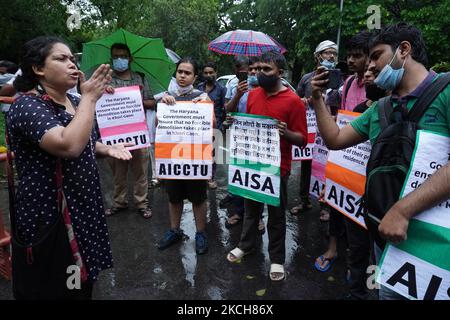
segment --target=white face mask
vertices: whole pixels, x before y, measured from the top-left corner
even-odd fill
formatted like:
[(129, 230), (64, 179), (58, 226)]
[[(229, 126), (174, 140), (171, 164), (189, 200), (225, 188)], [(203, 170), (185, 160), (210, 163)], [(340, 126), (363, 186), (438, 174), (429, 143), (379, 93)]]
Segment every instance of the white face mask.
[(193, 90), (193, 85), (191, 85), (184, 87), (179, 86), (177, 82), (176, 87), (176, 91), (177, 95), (185, 95), (189, 93)]

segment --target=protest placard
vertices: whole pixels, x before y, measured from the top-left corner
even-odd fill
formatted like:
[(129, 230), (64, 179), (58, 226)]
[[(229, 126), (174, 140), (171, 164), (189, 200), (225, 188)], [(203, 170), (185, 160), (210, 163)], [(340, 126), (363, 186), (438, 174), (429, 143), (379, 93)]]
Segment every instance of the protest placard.
[[(450, 199), (445, 202), (423, 212), (410, 220), (408, 229), (407, 240), (397, 245), (387, 245), (380, 262), (380, 270), (377, 281), (383, 285), (410, 299), (431, 300), (450, 300)], [(416, 144), (408, 174), (400, 197), (402, 198), (417, 188), (437, 170), (448, 163), (450, 151), (450, 137), (426, 131), (418, 130)]]
[(313, 108), (310, 105), (306, 110), (307, 125), (308, 135), (307, 145), (303, 148), (299, 148), (298, 146), (292, 146), (292, 160), (297, 161), (312, 160), (313, 156), (313, 150), (317, 128), (317, 124), (315, 112)]
[[(325, 199), (328, 204), (363, 227), (366, 228), (363, 216), (363, 208), (360, 200), (364, 193), (366, 177), (366, 166), (370, 156), (371, 148), (370, 141), (342, 150), (330, 150), (328, 160), (326, 167), (326, 188)], [(338, 126), (342, 128), (360, 115), (354, 112), (339, 110), (336, 121)]]
[(317, 131), (316, 136), (315, 143), (313, 149), (313, 158), (311, 166), (311, 171), (310, 194), (311, 196), (317, 199), (319, 199), (322, 191), (325, 186), (326, 179), (325, 172), (326, 164), (328, 159), (328, 155), (329, 151), (326, 146), (321, 136), (319, 131)]
[(213, 159), (212, 155), (213, 145), (213, 103), (209, 102), (178, 102), (174, 105), (170, 105), (159, 103), (157, 110), (157, 126), (155, 140), (155, 151), (156, 173), (158, 178), (163, 179), (198, 180), (209, 180), (212, 176), (212, 169)]
[(280, 206), (280, 166), (281, 162), (280, 143), (280, 139), (277, 125), (277, 121), (268, 117), (236, 113), (232, 113), (234, 120), (230, 130), (230, 160), (228, 180), (228, 190), (232, 193), (246, 198), (276, 206)]
[(99, 128), (102, 143), (108, 145), (113, 145), (119, 143), (132, 143), (135, 145), (127, 149), (131, 150), (145, 148), (150, 145), (149, 134), (144, 112), (142, 98), (139, 86), (132, 86), (128, 87), (115, 88), (114, 94), (109, 94), (105, 93), (96, 103), (96, 117)]

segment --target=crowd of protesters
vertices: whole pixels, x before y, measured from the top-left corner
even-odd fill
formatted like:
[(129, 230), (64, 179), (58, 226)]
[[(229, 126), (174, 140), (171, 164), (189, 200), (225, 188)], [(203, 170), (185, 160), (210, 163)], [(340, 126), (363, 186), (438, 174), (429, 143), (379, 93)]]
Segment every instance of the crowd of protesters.
[[(11, 223), (13, 230), (13, 288), (15, 299), (65, 298), (70, 299), (90, 299), (93, 287), (100, 271), (111, 268), (113, 264), (106, 219), (128, 208), (128, 170), (133, 174), (133, 198), (136, 211), (146, 220), (154, 214), (148, 199), (149, 188), (162, 186), (168, 194), (170, 229), (165, 232), (157, 245), (159, 250), (166, 250), (184, 239), (181, 223), (184, 200), (192, 202), (196, 228), (195, 247), (197, 255), (207, 254), (207, 191), (218, 187), (214, 178), (216, 162), (211, 180), (165, 180), (160, 184), (155, 171), (154, 138), (157, 125), (156, 110), (158, 103), (174, 105), (179, 101), (211, 101), (214, 107), (214, 127), (224, 133), (233, 121), (230, 112), (267, 116), (277, 120), (280, 139), (281, 165), (280, 206), (268, 206), (267, 227), (263, 219), (264, 204), (232, 193), (219, 201), (221, 207), (230, 209), (225, 225), (230, 228), (242, 223), (242, 230), (239, 242), (223, 259), (233, 264), (252, 252), (258, 237), (267, 230), (269, 238), (270, 280), (277, 281), (285, 280), (287, 185), (291, 169), (292, 146), (305, 147), (308, 137), (306, 114), (308, 108), (315, 111), (319, 131), (330, 151), (343, 149), (368, 140), (374, 143), (380, 133), (380, 120), (377, 112), (378, 100), (388, 96), (394, 106), (401, 106), (407, 112), (428, 86), (442, 75), (427, 69), (427, 54), (420, 30), (406, 23), (398, 23), (378, 30), (358, 32), (345, 43), (346, 61), (339, 63), (343, 70), (337, 88), (328, 88), (329, 74), (338, 66), (338, 45), (325, 39), (310, 51), (317, 67), (301, 77), (296, 93), (283, 83), (283, 76), (288, 69), (285, 57), (280, 52), (268, 51), (257, 57), (236, 56), (234, 62), (236, 77), (226, 87), (217, 82), (218, 70), (215, 63), (209, 61), (200, 69), (195, 60), (186, 56), (178, 62), (173, 80), (165, 92), (153, 93), (145, 76), (131, 69), (132, 56), (126, 44), (114, 44), (111, 48), (111, 65), (100, 65), (88, 80), (78, 68), (71, 50), (63, 40), (55, 37), (39, 37), (26, 43), (18, 66), (8, 61), (0, 61), (0, 95), (16, 95), (15, 101), (6, 113), (6, 124), (10, 147), (14, 154), (19, 183), (13, 197)], [(450, 197), (449, 165), (438, 170), (424, 185), (390, 207), (376, 229), (365, 229), (322, 201), (318, 218), (329, 225), (327, 249), (313, 263), (318, 272), (328, 272), (338, 256), (338, 241), (346, 241), (348, 257), (346, 261), (348, 293), (342, 299), (363, 300), (369, 298), (366, 283), (368, 266), (379, 262), (384, 245), (378, 238), (397, 244), (406, 239), (409, 220), (421, 212)], [(151, 137), (152, 147), (129, 151), (130, 144), (103, 145), (101, 141), (95, 119), (95, 104), (104, 93), (113, 94), (115, 88), (139, 85)], [(436, 120), (420, 120), (419, 127), (436, 132), (450, 134), (450, 88), (446, 87), (429, 107)], [(300, 186), (300, 202), (288, 211), (296, 217), (314, 207), (310, 197), (311, 160), (301, 161)], [(96, 157), (108, 157), (114, 183), (112, 207), (104, 209)], [(64, 275), (57, 272), (63, 262), (79, 265), (83, 277), (83, 288), (78, 291), (67, 290)], [(339, 110), (359, 112), (361, 116), (342, 129), (336, 125), (336, 115)], [(400, 295), (383, 286), (379, 293), (380, 299), (402, 299)], [(33, 252), (46, 258), (35, 268), (27, 264)], [(47, 269), (38, 280), (28, 281), (43, 265)], [(50, 258), (56, 253), (65, 261), (57, 262)], [(59, 239), (57, 247), (49, 248), (55, 239)]]

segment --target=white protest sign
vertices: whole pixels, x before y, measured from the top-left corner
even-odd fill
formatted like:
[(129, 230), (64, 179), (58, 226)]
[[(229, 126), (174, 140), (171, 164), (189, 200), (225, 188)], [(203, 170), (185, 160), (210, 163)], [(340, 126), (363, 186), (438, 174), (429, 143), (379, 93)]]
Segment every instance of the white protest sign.
[(317, 124), (315, 112), (313, 108), (310, 105), (306, 110), (308, 137), (307, 145), (303, 148), (299, 148), (298, 146), (292, 145), (292, 160), (297, 161), (312, 160), (313, 156), (313, 150), (317, 128)]
[[(326, 168), (326, 188), (325, 199), (328, 204), (364, 228), (366, 227), (363, 215), (363, 208), (360, 200), (364, 193), (366, 177), (366, 166), (370, 156), (371, 148), (370, 141), (342, 150), (331, 150), (328, 156), (328, 160)], [(354, 112), (339, 110), (336, 122), (339, 127), (342, 128), (361, 115)]]
[(212, 178), (213, 120), (213, 104), (210, 102), (178, 102), (174, 105), (169, 105), (161, 103), (158, 104), (157, 118), (158, 123), (156, 131), (155, 142), (155, 157), (157, 177), (163, 179), (198, 180), (208, 180)]
[(228, 190), (232, 193), (257, 201), (269, 204), (275, 206), (279, 206), (280, 202), (280, 165), (281, 161), (280, 144), (280, 139), (277, 127), (277, 121), (268, 117), (236, 113), (233, 115), (234, 121), (230, 130), (230, 162), (228, 180)]
[[(410, 299), (439, 300), (450, 300), (450, 200), (447, 201), (418, 215), (410, 220), (407, 240), (395, 246), (387, 244), (380, 263), (381, 269), (377, 281), (383, 285)], [(427, 131), (419, 130), (409, 172), (400, 197), (403, 197), (416, 189), (437, 170), (448, 163), (450, 150), (450, 138), (446, 136)]]
[(127, 149), (131, 150), (148, 147), (150, 143), (148, 128), (146, 123), (142, 99), (139, 86), (131, 86), (129, 87), (115, 88), (114, 94), (105, 94), (96, 102), (96, 117), (100, 132), (102, 143), (108, 145), (113, 145), (119, 143), (133, 143), (136, 145)]

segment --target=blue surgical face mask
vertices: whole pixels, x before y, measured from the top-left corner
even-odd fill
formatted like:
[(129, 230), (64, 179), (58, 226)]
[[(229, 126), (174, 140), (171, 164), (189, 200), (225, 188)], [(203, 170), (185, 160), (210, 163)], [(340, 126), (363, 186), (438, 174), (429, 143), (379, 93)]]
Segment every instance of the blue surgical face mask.
[(127, 70), (128, 70), (129, 66), (129, 61), (128, 59), (120, 58), (116, 58), (118, 59), (113, 59), (113, 69), (119, 72), (123, 72)]
[(322, 60), (320, 63), (320, 64), (328, 69), (334, 69), (336, 65), (336, 62), (334, 62), (327, 60)]
[(252, 76), (248, 76), (247, 83), (248, 81), (248, 85), (250, 85), (252, 87), (257, 87), (259, 85), (257, 76), (255, 75), (250, 75)]
[(404, 67), (406, 60), (403, 63), (402, 67), (398, 69), (393, 69), (391, 65), (395, 59), (398, 48), (397, 48), (392, 59), (389, 64), (384, 67), (378, 75), (374, 82), (377, 86), (385, 90), (391, 91), (395, 89), (400, 83), (404, 73)]

